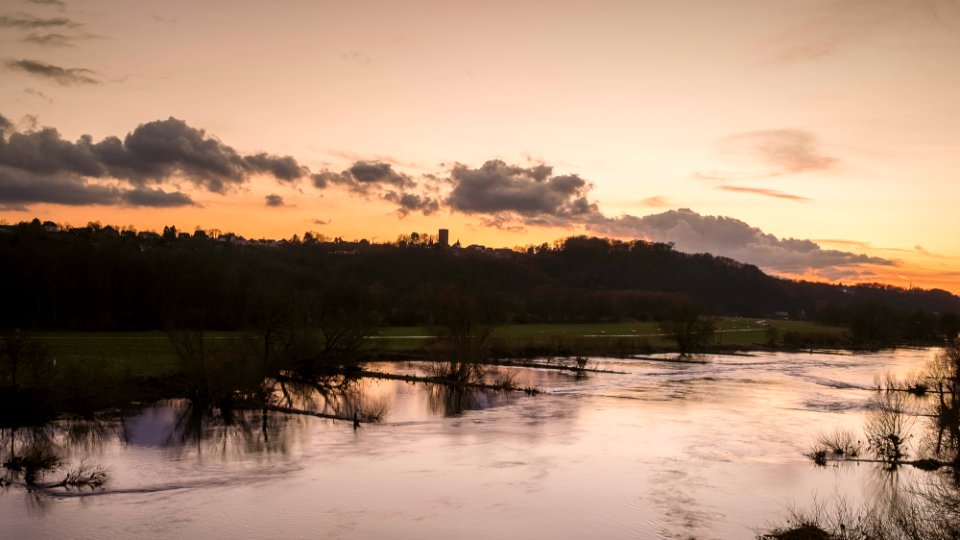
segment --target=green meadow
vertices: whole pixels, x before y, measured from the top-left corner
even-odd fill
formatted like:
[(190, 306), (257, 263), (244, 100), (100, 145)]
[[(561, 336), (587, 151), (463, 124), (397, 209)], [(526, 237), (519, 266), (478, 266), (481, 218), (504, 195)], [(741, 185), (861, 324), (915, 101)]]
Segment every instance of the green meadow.
[[(160, 375), (176, 370), (178, 362), (176, 353), (166, 334), (156, 331), (152, 332), (97, 333), (81, 332), (43, 332), (35, 334), (35, 338), (46, 346), (52, 358), (60, 364), (96, 364), (99, 368), (136, 376)], [(515, 324), (498, 326), (493, 330), (492, 341), (501, 345), (520, 347), (527, 345), (548, 345), (558, 343), (583, 343), (589, 340), (617, 340), (648, 344), (651, 348), (669, 350), (673, 343), (661, 333), (655, 322), (627, 322), (592, 324)], [(787, 332), (836, 335), (844, 331), (842, 327), (824, 326), (802, 321), (769, 320), (740, 318), (722, 318), (719, 322), (718, 344), (722, 346), (747, 348), (764, 346), (767, 342), (770, 327), (776, 328), (780, 336)], [(401, 354), (408, 351), (412, 355), (423, 348), (438, 331), (428, 327), (381, 327), (369, 340), (368, 351)], [(219, 347), (236, 345), (245, 338), (242, 332), (206, 332), (205, 340), (212, 351)]]

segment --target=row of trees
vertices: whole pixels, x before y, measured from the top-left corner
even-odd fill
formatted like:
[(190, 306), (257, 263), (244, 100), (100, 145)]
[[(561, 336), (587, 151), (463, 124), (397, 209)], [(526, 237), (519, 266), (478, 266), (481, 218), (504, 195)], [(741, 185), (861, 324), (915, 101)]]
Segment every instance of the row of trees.
[[(578, 237), (524, 251), (492, 254), (470, 250), (440, 249), (412, 239), (404, 245), (319, 242), (248, 244), (230, 240), (231, 235), (176, 235), (168, 231), (168, 238), (51, 232), (33, 223), (0, 229), (0, 290), (6, 309), (0, 312), (0, 327), (47, 329), (106, 330), (158, 329), (167, 326), (171, 317), (198, 319), (209, 329), (239, 330), (263, 315), (264, 297), (324, 297), (343, 290), (360, 297), (370, 319), (385, 325), (436, 325), (441, 292), (454, 285), (483, 298), (497, 322), (599, 322), (629, 320), (661, 320), (678, 303), (691, 302), (711, 314), (767, 317), (778, 311), (851, 326), (855, 335), (871, 340), (881, 336), (909, 339), (935, 339), (955, 331), (960, 299), (943, 291), (918, 291), (876, 286), (843, 287), (785, 280), (765, 275), (755, 267), (719, 257), (678, 253), (667, 244)], [(324, 302), (328, 304), (353, 301), (344, 296)]]

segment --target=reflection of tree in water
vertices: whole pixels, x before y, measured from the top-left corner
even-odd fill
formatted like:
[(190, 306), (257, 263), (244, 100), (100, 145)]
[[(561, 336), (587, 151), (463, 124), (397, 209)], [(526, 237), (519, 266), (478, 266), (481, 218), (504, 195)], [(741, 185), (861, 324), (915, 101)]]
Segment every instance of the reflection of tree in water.
[[(89, 450), (102, 444), (113, 432), (109, 427), (95, 420), (70, 420), (39, 426), (0, 429), (0, 459), (3, 469), (0, 484), (5, 487), (16, 485), (32, 491), (48, 491), (61, 489), (101, 488), (107, 481), (107, 471), (98, 465), (89, 462), (84, 458), (71, 462), (67, 457), (73, 455), (75, 446)], [(95, 424), (79, 428), (78, 424)]]
[(428, 384), (428, 404), (431, 412), (445, 416), (458, 416), (469, 410), (482, 410), (495, 406), (500, 399), (504, 396), (503, 392), (473, 387), (467, 387), (456, 385), (450, 385)]
[[(960, 405), (960, 340), (946, 347), (931, 363), (923, 375), (904, 381), (898, 381), (890, 377), (880, 384), (864, 423), (867, 442), (877, 461), (883, 464), (874, 480), (870, 504), (859, 510), (853, 509), (843, 500), (835, 501), (832, 507), (814, 504), (811, 510), (792, 513), (787, 525), (760, 538), (783, 540), (787, 539), (858, 540), (876, 539), (935, 540), (960, 538)], [(842, 445), (826, 444), (824, 448), (814, 451), (818, 464), (824, 464), (828, 449)], [(839, 461), (871, 461), (833, 451)], [(914, 466), (913, 474), (905, 474), (904, 466)], [(918, 426), (926, 427), (918, 434), (910, 428)]]
[(199, 454), (242, 454), (286, 451), (286, 445), (288, 428), (286, 416), (263, 410), (210, 409), (197, 406), (188, 400), (171, 405), (178, 409), (175, 422), (171, 427), (165, 443), (170, 447), (182, 451), (192, 448)]
[(361, 381), (341, 376), (335, 376), (308, 382), (285, 380), (272, 382), (267, 385), (270, 390), (261, 397), (235, 401), (230, 408), (214, 408), (198, 405), (189, 400), (178, 400), (170, 404), (177, 408), (176, 419), (165, 442), (170, 446), (183, 449), (194, 448), (199, 453), (241, 454), (258, 453), (285, 453), (288, 449), (288, 440), (297, 430), (305, 427), (304, 416), (313, 416), (343, 420), (360, 419), (365, 422), (379, 420), (388, 409), (384, 403), (367, 399)]

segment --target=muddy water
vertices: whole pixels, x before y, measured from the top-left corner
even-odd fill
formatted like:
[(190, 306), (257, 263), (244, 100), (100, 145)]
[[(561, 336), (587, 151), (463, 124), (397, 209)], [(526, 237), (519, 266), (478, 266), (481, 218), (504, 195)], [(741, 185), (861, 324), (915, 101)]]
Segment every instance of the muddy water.
[[(0, 490), (0, 538), (547, 538), (750, 538), (765, 525), (784, 515), (785, 507), (839, 494), (855, 502), (890, 480), (873, 465), (816, 468), (805, 455), (819, 432), (846, 425), (858, 431), (875, 377), (890, 371), (901, 374), (920, 370), (935, 351), (905, 350), (869, 355), (790, 354), (708, 357), (705, 363), (679, 364), (659, 361), (594, 359), (594, 367), (623, 373), (596, 373), (584, 378), (557, 371), (511, 368), (519, 384), (539, 387), (541, 395), (463, 392), (397, 381), (365, 381), (362, 386), (363, 407), (386, 409), (383, 423), (354, 430), (350, 424), (311, 417), (248, 413), (230, 419), (193, 416), (184, 402), (165, 403), (93, 430), (60, 425), (50, 436), (70, 463), (97, 463), (107, 468), (111, 478), (105, 489), (49, 494), (31, 493), (15, 486)], [(384, 371), (413, 374), (425, 366), (405, 363), (373, 366)], [(307, 401), (318, 411), (324, 402), (315, 396)]]

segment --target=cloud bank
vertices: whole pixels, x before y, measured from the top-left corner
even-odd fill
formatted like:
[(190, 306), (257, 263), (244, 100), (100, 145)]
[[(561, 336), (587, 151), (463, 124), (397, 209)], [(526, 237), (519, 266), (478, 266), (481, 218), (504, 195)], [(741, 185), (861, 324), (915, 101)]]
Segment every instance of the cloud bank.
[(567, 221), (584, 221), (600, 215), (597, 205), (589, 201), (586, 196), (592, 186), (577, 175), (553, 175), (552, 167), (543, 164), (532, 167), (509, 165), (499, 160), (490, 160), (477, 169), (460, 164), (454, 165), (448, 181), (454, 186), (444, 202), (453, 210), (467, 214), (483, 214), (491, 216), (501, 222), (520, 220), (527, 224), (549, 225), (561, 224)]
[(688, 209), (681, 209), (640, 217), (627, 215), (590, 224), (588, 229), (598, 233), (622, 237), (637, 237), (658, 242), (673, 242), (677, 250), (694, 253), (708, 252), (779, 272), (795, 274), (813, 273), (828, 279), (835, 279), (862, 274), (859, 268), (868, 265), (894, 266), (895, 262), (887, 259), (849, 252), (822, 248), (812, 240), (789, 238), (781, 239), (737, 219), (719, 216), (704, 216)]
[[(829, 279), (863, 276), (873, 266), (893, 266), (895, 261), (841, 250), (825, 249), (810, 239), (779, 238), (731, 217), (701, 215), (686, 208), (644, 216), (624, 215), (616, 217), (605, 215), (589, 195), (593, 186), (577, 174), (556, 174), (549, 164), (516, 165), (493, 159), (475, 167), (455, 162), (444, 174), (412, 176), (383, 161), (359, 160), (340, 172), (325, 170), (313, 172), (292, 157), (263, 152), (244, 154), (203, 131), (173, 117), (141, 124), (123, 138), (109, 136), (97, 142), (85, 134), (75, 141), (66, 140), (53, 127), (19, 131), (13, 123), (0, 115), (0, 208), (21, 208), (33, 203), (136, 206), (164, 208), (196, 204), (188, 193), (162, 189), (169, 184), (192, 183), (196, 188), (225, 195), (257, 173), (287, 185), (306, 179), (317, 189), (341, 188), (357, 196), (391, 202), (400, 218), (416, 212), (428, 216), (443, 211), (478, 217), (483, 223), (507, 229), (541, 226), (586, 230), (595, 234), (673, 243), (679, 251), (712, 253), (782, 273), (815, 275)], [(794, 171), (830, 166), (831, 159), (811, 147), (809, 139), (791, 132), (752, 132), (740, 136), (769, 163)], [(796, 198), (773, 190), (724, 186), (731, 190), (756, 192), (769, 197)], [(263, 199), (266, 207), (286, 207), (284, 196), (271, 193)], [(643, 202), (651, 206), (667, 204), (661, 197), (650, 197)]]
[[(225, 193), (232, 187), (242, 184), (253, 174), (269, 175), (281, 182), (293, 182), (310, 173), (291, 156), (279, 156), (263, 153), (243, 155), (205, 132), (173, 117), (140, 125), (124, 138), (108, 137), (96, 142), (87, 134), (74, 141), (65, 140), (54, 127), (19, 132), (7, 118), (0, 116), (0, 204), (52, 203), (57, 204), (112, 204), (161, 207), (181, 206), (194, 204), (190, 196), (179, 192), (168, 192), (147, 186), (164, 184), (173, 180), (185, 180), (214, 193)], [(118, 180), (122, 185), (108, 185), (90, 180)]]

